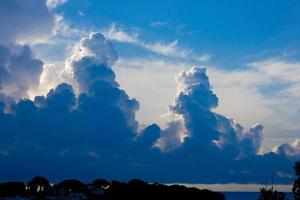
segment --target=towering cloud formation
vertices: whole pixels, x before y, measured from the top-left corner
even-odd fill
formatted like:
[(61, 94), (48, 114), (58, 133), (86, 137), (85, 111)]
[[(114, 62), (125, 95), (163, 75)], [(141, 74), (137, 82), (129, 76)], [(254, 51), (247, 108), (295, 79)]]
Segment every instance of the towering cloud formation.
[[(54, 89), (50, 90), (47, 96), (36, 96), (33, 102), (29, 100), (23, 100), (10, 107), (12, 114), (4, 112), (3, 103), (1, 103), (1, 114), (0, 127), (2, 135), (5, 140), (0, 141), (0, 163), (8, 176), (13, 176), (14, 167), (20, 166), (22, 157), (31, 160), (30, 168), (35, 169), (40, 165), (46, 168), (41, 162), (45, 162), (47, 165), (53, 161), (58, 164), (51, 163), (53, 170), (49, 170), (49, 176), (59, 168), (64, 168), (71, 164), (76, 172), (80, 174), (84, 168), (91, 167), (93, 172), (107, 165), (112, 169), (115, 164), (129, 164), (124, 162), (132, 155), (131, 144), (136, 136), (138, 124), (134, 117), (139, 105), (137, 101), (129, 98), (125, 92), (119, 88), (115, 79), (115, 75), (110, 66), (117, 58), (114, 48), (100, 33), (93, 33), (81, 41), (80, 50), (67, 60), (65, 69), (70, 69), (72, 77), (80, 89), (78, 97), (75, 96), (72, 86), (65, 83), (60, 84)], [(40, 171), (30, 171), (24, 167), (23, 175), (31, 176)], [(105, 170), (109, 173), (113, 173), (106, 166)], [(75, 164), (79, 158), (82, 162)], [(13, 164), (13, 168), (8, 166)]]
[[(255, 126), (246, 132), (241, 125), (227, 118), (212, 111), (218, 104), (218, 99), (212, 90), (204, 68), (194, 68), (182, 72), (177, 76), (178, 90), (174, 103), (170, 106), (169, 121), (165, 130), (154, 124), (147, 127), (143, 131), (138, 131), (138, 123), (135, 118), (135, 114), (139, 107), (138, 102), (134, 99), (129, 98), (125, 91), (120, 89), (111, 66), (117, 59), (117, 54), (112, 44), (99, 33), (95, 32), (82, 39), (79, 46), (79, 50), (66, 60), (65, 69), (60, 74), (66, 77), (71, 84), (62, 83), (53, 88), (44, 96), (35, 96), (34, 101), (23, 99), (9, 105), (4, 101), (0, 99), (0, 163), (1, 179), (28, 179), (38, 174), (49, 177), (53, 181), (64, 178), (76, 177), (86, 180), (99, 176), (112, 179), (129, 179), (133, 177), (138, 177), (150, 181), (175, 182), (264, 182), (267, 175), (277, 174), (277, 180), (281, 182), (291, 182), (290, 176), (286, 176), (292, 169), (292, 160), (286, 156), (289, 151), (287, 147), (281, 147), (276, 154), (270, 153), (263, 155), (257, 155), (261, 142), (263, 128), (260, 124)], [(26, 46), (18, 48), (21, 52), (14, 52), (4, 47), (0, 54), (0, 63), (4, 63), (0, 69), (2, 91), (8, 91), (10, 84), (21, 91), (25, 91), (35, 85), (41, 69), (42, 62), (34, 59), (30, 50)], [(24, 84), (12, 81), (19, 72)], [(8, 98), (13, 94), (8, 92), (4, 99)], [(256, 167), (259, 162), (260, 170)], [(51, 65), (47, 70), (51, 71)]]
[[(163, 132), (162, 139), (159, 140), (158, 147), (164, 148), (168, 148), (168, 141), (171, 140), (171, 149), (175, 139), (177, 138), (183, 140), (176, 143), (183, 142), (183, 146), (189, 146), (187, 148), (196, 149), (201, 146), (202, 150), (216, 148), (232, 153), (236, 158), (251, 155), (255, 155), (259, 150), (262, 137), (263, 127), (262, 125), (256, 125), (247, 132), (244, 129), (240, 124), (234, 122), (234, 120), (226, 118), (226, 117), (213, 112), (212, 109), (217, 107), (218, 103), (218, 98), (212, 91), (206, 72), (206, 68), (192, 68), (192, 69), (179, 73), (176, 77), (178, 84), (178, 93), (173, 104), (170, 108), (171, 115), (179, 115), (183, 121), (177, 120), (170, 124), (173, 128), (171, 128), (173, 134), (169, 131)], [(184, 136), (182, 126), (176, 126), (180, 128), (174, 130), (174, 123), (177, 124), (184, 124), (186, 131)], [(175, 137), (171, 137), (167, 134), (171, 134)], [(186, 142), (189, 145), (185, 145)]]
[[(178, 83), (178, 91), (174, 103), (170, 107), (170, 113), (167, 115), (170, 119), (166, 130), (154, 129), (150, 130), (151, 125), (147, 130), (153, 134), (160, 133), (160, 137), (156, 142), (154, 146), (159, 148), (165, 152), (162, 156), (162, 166), (158, 166), (163, 170), (168, 171), (168, 176), (163, 177), (163, 181), (172, 181), (172, 177), (177, 177), (177, 181), (190, 182), (225, 182), (229, 181), (246, 182), (264, 181), (259, 177), (265, 177), (272, 174), (278, 174), (277, 178), (284, 182), (286, 179), (279, 175), (290, 173), (291, 162), (284, 157), (271, 153), (261, 156), (257, 154), (260, 148), (263, 130), (263, 125), (255, 125), (249, 131), (245, 131), (243, 127), (234, 121), (212, 111), (218, 104), (218, 99), (212, 90), (206, 72), (205, 68), (194, 68), (182, 72), (177, 75), (176, 79)], [(254, 167), (256, 162), (263, 166), (261, 171)], [(166, 166), (170, 168), (163, 168)], [(216, 178), (219, 176), (223, 178)]]
[(110, 42), (107, 41), (102, 34), (98, 33), (91, 33), (88, 37), (81, 40), (79, 44), (79, 51), (77, 52), (66, 61), (66, 71), (76, 82), (78, 85), (80, 93), (81, 92), (87, 91), (90, 86), (96, 81), (101, 80), (109, 83), (112, 85), (116, 86), (118, 85), (115, 80), (115, 74), (110, 68), (118, 58), (117, 52), (116, 51)]

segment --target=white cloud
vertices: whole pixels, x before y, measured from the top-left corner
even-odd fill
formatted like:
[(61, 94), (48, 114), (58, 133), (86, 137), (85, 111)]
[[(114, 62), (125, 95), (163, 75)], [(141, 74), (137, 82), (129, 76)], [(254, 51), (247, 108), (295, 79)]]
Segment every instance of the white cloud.
[(208, 54), (204, 54), (202, 55), (194, 56), (194, 59), (199, 62), (205, 62), (209, 61), (212, 57), (212, 55)]
[(39, 82), (39, 87), (34, 90), (32, 90), (29, 92), (29, 96), (32, 100), (35, 96), (42, 95), (46, 95), (49, 91), (51, 89), (56, 87), (56, 86), (64, 81), (61, 76), (60, 74), (62, 70), (62, 67), (58, 65), (52, 64), (45, 64), (43, 67), (43, 71), (41, 74)]
[(183, 63), (179, 63), (157, 59), (156, 58), (150, 59), (132, 59), (120, 58), (120, 60), (115, 64), (114, 69), (117, 75), (117, 81), (120, 83), (121, 87), (125, 89), (129, 96), (133, 96), (139, 100), (140, 104), (140, 109), (137, 113), (137, 117), (142, 124), (150, 124), (155, 122), (164, 127), (164, 122), (163, 118), (159, 118), (159, 116), (168, 112), (168, 106), (173, 100), (176, 93), (176, 84), (174, 80), (174, 76), (180, 70), (191, 66)]
[[(248, 126), (256, 122), (264, 124), (267, 138), (275, 137), (281, 139), (272, 144), (278, 144), (284, 142), (288, 142), (295, 134), (295, 132), (300, 132), (299, 111), (300, 105), (298, 93), (295, 92), (300, 85), (298, 74), (299, 74), (300, 63), (274, 60), (268, 60), (266, 61), (258, 62), (250, 64), (248, 68), (241, 70), (237, 70), (229, 71), (212, 68), (208, 71), (215, 90), (219, 97), (220, 101), (220, 106), (216, 110), (221, 113), (234, 118), (242, 122)], [(277, 85), (285, 85), (282, 87)]]
[(164, 42), (160, 41), (152, 42), (153, 43), (146, 42), (139, 38), (139, 34), (136, 30), (131, 33), (127, 33), (123, 28), (119, 27), (118, 27), (113, 23), (109, 28), (103, 31), (104, 34), (108, 39), (113, 40), (124, 43), (130, 43), (145, 49), (151, 52), (166, 56), (173, 57), (185, 58), (193, 52), (193, 51), (189, 49), (185, 49), (178, 46), (178, 40), (175, 40), (171, 42)]
[[(72, 26), (69, 21), (66, 20), (63, 15), (56, 14), (55, 17), (55, 26), (54, 33), (56, 36), (65, 37), (71, 38), (71, 39), (74, 44), (74, 37), (76, 41), (83, 36), (88, 34), (88, 31), (83, 27), (79, 28), (73, 27)], [(64, 38), (66, 39), (68, 38)]]
[(139, 36), (137, 32), (129, 33), (125, 32), (124, 29), (121, 28), (116, 26), (114, 23), (112, 23), (109, 29), (103, 31), (103, 33), (108, 39), (113, 40), (120, 42), (132, 43), (137, 44), (139, 43), (138, 39), (138, 35)]
[(47, 6), (51, 9), (56, 8), (56, 7), (61, 5), (67, 2), (67, 0), (47, 0)]
[(298, 157), (299, 159), (300, 153), (300, 139), (296, 138), (292, 141), (293, 142), (283, 144), (275, 147), (273, 148), (273, 152), (275, 152), (279, 154), (281, 154), (288, 157)]
[[(266, 141), (273, 137), (280, 138), (280, 140), (272, 141), (272, 145), (290, 141), (292, 136), (287, 134), (300, 130), (299, 115), (300, 101), (296, 100), (300, 94), (296, 92), (300, 87), (299, 78), (300, 63), (295, 62), (279, 61), (272, 60), (253, 63), (244, 69), (234, 70), (224, 70), (210, 66), (207, 68), (209, 77), (215, 92), (219, 98), (219, 106), (215, 111), (224, 115), (233, 118), (249, 128), (256, 123), (264, 124)], [(145, 59), (141, 58), (123, 59), (116, 63), (115, 69), (117, 74), (117, 78), (120, 83), (128, 92), (130, 96), (134, 96), (139, 100), (141, 107), (137, 114), (137, 118), (143, 123), (148, 123), (156, 122), (162, 126), (165, 122), (163, 118), (157, 117), (167, 112), (168, 106), (173, 100), (176, 93), (176, 85), (174, 79), (175, 74), (184, 69), (192, 67), (192, 64), (170, 59), (164, 60), (156, 58)], [(259, 89), (263, 86), (270, 87), (282, 82), (287, 82), (292, 83), (285, 88), (275, 89), (274, 94), (265, 93)], [(263, 141), (265, 146), (271, 147)]]
[(79, 13), (77, 14), (83, 17), (85, 16), (85, 13), (81, 11), (76, 12)]
[(300, 63), (298, 62), (290, 62), (279, 60), (274, 59), (272, 60), (268, 60), (260, 62), (254, 62), (249, 64), (249, 68), (250, 67), (256, 70), (260, 73), (271, 79), (276, 79), (279, 81), (297, 82), (300, 81), (300, 75), (299, 77), (300, 71)]
[(148, 50), (149, 50), (156, 53), (161, 54), (165, 56), (169, 56), (174, 57), (184, 58), (191, 54), (192, 52), (192, 50), (178, 48), (178, 40), (175, 40), (169, 43), (159, 42), (155, 42), (151, 44), (147, 44), (145, 43), (141, 45)]
[(154, 28), (164, 27), (168, 25), (168, 21), (154, 21), (149, 24), (149, 25)]

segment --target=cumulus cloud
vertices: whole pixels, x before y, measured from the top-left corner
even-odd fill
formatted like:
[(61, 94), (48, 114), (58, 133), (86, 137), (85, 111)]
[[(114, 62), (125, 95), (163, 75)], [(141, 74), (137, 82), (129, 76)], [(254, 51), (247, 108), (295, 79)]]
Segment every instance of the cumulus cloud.
[[(1, 137), (5, 138), (0, 145), (1, 152), (7, 152), (6, 156), (1, 156), (0, 161), (3, 170), (7, 172), (8, 177), (13, 175), (17, 163), (21, 164), (21, 157), (32, 160), (30, 170), (23, 167), (22, 173), (31, 176), (38, 172), (33, 169), (39, 166), (39, 164), (43, 160), (48, 166), (52, 159), (60, 160), (49, 173), (52, 177), (55, 169), (61, 169), (67, 166), (79, 157), (83, 160), (91, 162), (76, 169), (87, 167), (94, 162), (94, 158), (101, 158), (105, 160), (100, 162), (104, 169), (106, 164), (111, 165), (124, 163), (127, 159), (123, 152), (129, 153), (131, 147), (130, 145), (137, 132), (138, 125), (134, 118), (135, 113), (139, 106), (135, 99), (130, 99), (124, 91), (119, 89), (118, 85), (114, 79), (115, 75), (108, 64), (112, 64), (112, 57), (107, 55), (107, 51), (112, 48), (110, 44), (106, 44), (105, 38), (99, 33), (92, 33), (89, 37), (85, 38), (81, 41), (81, 48), (78, 53), (80, 54), (77, 61), (81, 63), (75, 67), (81, 67), (80, 72), (88, 83), (84, 85), (86, 89), (76, 96), (71, 85), (63, 83), (50, 90), (46, 96), (35, 96), (34, 101), (28, 100), (22, 100), (10, 106), (11, 113), (6, 113), (1, 102), (0, 125)], [(75, 72), (74, 80), (78, 82), (81, 86), (83, 80), (79, 73)], [(14, 168), (8, 168), (11, 164)], [(66, 175), (60, 174), (63, 178)], [(48, 160), (44, 160), (44, 155)], [(115, 170), (119, 167), (115, 165)], [(34, 160), (32, 156), (36, 156)], [(47, 66), (51, 69), (52, 66)], [(17, 159), (13, 158), (15, 155)]]
[[(245, 131), (243, 127), (239, 124), (234, 122), (234, 121), (212, 111), (212, 110), (218, 106), (218, 98), (213, 92), (208, 79), (205, 68), (192, 68), (192, 69), (180, 72), (176, 77), (178, 84), (177, 93), (174, 104), (170, 106), (170, 112), (173, 114), (182, 116), (183, 122), (187, 131), (187, 135), (189, 147), (192, 146), (196, 149), (198, 145), (204, 148), (212, 148), (214, 146), (223, 150), (228, 150), (235, 154), (234, 156), (237, 158), (250, 155), (255, 155), (258, 151), (260, 147), (262, 137), (263, 127), (262, 125), (256, 125), (248, 131)], [(173, 136), (177, 129), (172, 128)], [(181, 139), (181, 144), (185, 145), (184, 139)], [(173, 144), (174, 137), (170, 139)], [(176, 131), (182, 135), (182, 131)], [(185, 138), (181, 136), (176, 138)], [(167, 139), (164, 141), (168, 143)]]
[[(292, 138), (296, 137), (300, 129), (298, 117), (299, 113), (297, 109), (300, 105), (297, 99), (297, 94), (296, 90), (290, 94), (291, 88), (296, 88), (299, 82), (294, 82), (281, 86), (282, 82), (276, 78), (270, 78), (268, 75), (261, 72), (265, 65), (261, 63), (257, 69), (250, 67), (233, 70), (226, 70), (211, 66), (207, 66), (207, 73), (214, 88), (215, 93), (218, 94), (219, 100), (218, 102), (219, 106), (212, 110), (216, 112), (234, 119), (248, 129), (254, 124), (259, 123), (263, 124), (265, 136), (262, 142), (263, 149), (260, 151), (270, 151), (271, 147), (279, 144), (288, 142)], [(140, 100), (141, 108), (137, 113), (137, 117), (140, 122), (147, 123), (155, 122), (164, 127), (165, 118), (156, 117), (167, 112), (167, 107), (173, 99), (176, 87), (174, 77), (179, 71), (190, 68), (194, 65), (186, 62), (153, 58), (139, 58), (126, 59), (122, 58), (116, 64), (115, 68), (118, 80), (123, 88), (132, 96)], [(276, 66), (281, 66), (282, 70), (287, 69), (290, 74), (297, 74), (296, 67), (288, 67), (299, 64), (296, 62), (279, 61), (282, 64)], [(264, 62), (270, 64), (274, 62)], [(152, 102), (160, 102), (155, 104)], [(261, 112), (254, 112), (258, 110)]]
[[(47, 65), (41, 80), (50, 79), (55, 86), (55, 78), (50, 76), (53, 71), (55, 75), (69, 78), (69, 83), (61, 83), (53, 88), (44, 96), (36, 96), (34, 100), (24, 99), (8, 104), (1, 100), (0, 106), (0, 168), (3, 173), (2, 179), (28, 179), (37, 174), (49, 177), (52, 182), (75, 175), (82, 180), (88, 180), (96, 176), (101, 176), (110, 179), (116, 179), (127, 180), (133, 177), (138, 177), (150, 181), (173, 182), (263, 182), (266, 174), (279, 174), (290, 174), (293, 159), (279, 153), (257, 154), (260, 148), (263, 129), (262, 125), (256, 125), (247, 131), (239, 124), (233, 120), (212, 111), (218, 106), (218, 98), (212, 89), (205, 68), (194, 68), (180, 72), (176, 78), (178, 86), (178, 90), (173, 104), (169, 108), (167, 127), (162, 128), (155, 124), (140, 129), (135, 116), (140, 104), (136, 100), (129, 97), (125, 91), (120, 88), (114, 72), (111, 67), (118, 59), (116, 51), (110, 42), (98, 32), (94, 32), (80, 41), (79, 48), (65, 63), (65, 70), (57, 72), (55, 65)], [(282, 183), (288, 183), (292, 181), (290, 176), (278, 176), (278, 181)], [(30, 52), (23, 47), (28, 59), (34, 60)], [(0, 59), (4, 64), (9, 56)], [(260, 169), (254, 166), (260, 162)], [(9, 52), (1, 55), (11, 55)]]
[(289, 143), (287, 143), (280, 145), (276, 147), (274, 147), (273, 151), (277, 153), (277, 154), (284, 155), (284, 156), (299, 159), (300, 157), (300, 139), (296, 138), (293, 142)]
[(77, 82), (80, 92), (86, 91), (90, 87), (92, 83), (98, 80), (106, 81), (113, 85), (118, 85), (115, 80), (115, 74), (110, 68), (115, 62), (119, 58), (116, 51), (110, 42), (106, 40), (102, 34), (96, 32), (90, 34), (89, 37), (83, 38), (80, 42), (79, 47), (79, 51), (74, 53), (70, 58), (66, 60), (65, 73), (69, 74)]

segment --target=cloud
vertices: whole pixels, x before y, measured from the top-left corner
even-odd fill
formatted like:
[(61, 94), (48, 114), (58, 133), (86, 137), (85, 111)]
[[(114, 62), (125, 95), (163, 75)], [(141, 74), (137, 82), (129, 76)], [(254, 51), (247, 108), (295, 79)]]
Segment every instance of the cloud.
[(179, 41), (175, 40), (169, 43), (156, 42), (151, 44), (143, 44), (143, 47), (153, 52), (161, 54), (165, 56), (169, 56), (183, 58), (187, 57), (192, 52), (191, 50), (181, 49), (178, 46), (178, 42)]
[(264, 74), (270, 79), (275, 79), (285, 81), (290, 81), (295, 82), (300, 80), (299, 76), (298, 76), (294, 73), (298, 73), (300, 71), (298, 62), (290, 62), (282, 61), (274, 59), (273, 60), (271, 59), (272, 60), (267, 60), (259, 62), (253, 62), (249, 64), (249, 67), (254, 69)]
[(175, 40), (171, 42), (165, 42), (159, 41), (151, 43), (146, 42), (140, 39), (139, 36), (138, 32), (129, 33), (125, 32), (125, 30), (121, 28), (116, 26), (117, 25), (113, 23), (107, 30), (103, 31), (105, 36), (110, 40), (114, 40), (120, 42), (132, 44), (138, 46), (147, 50), (154, 53), (165, 56), (174, 57), (185, 58), (192, 53), (192, 50), (186, 49), (184, 49), (178, 46), (178, 40)]
[(16, 45), (12, 48), (10, 48), (0, 45), (0, 92), (7, 96), (17, 98), (28, 97), (28, 91), (35, 88), (39, 86), (39, 79), (43, 69), (43, 62), (35, 58), (29, 46)]
[[(207, 72), (215, 92), (219, 98), (219, 106), (214, 109), (214, 112), (230, 117), (241, 123), (247, 129), (251, 128), (253, 124), (259, 123), (264, 125), (264, 136), (261, 152), (269, 151), (273, 146), (288, 142), (298, 135), (300, 129), (299, 122), (299, 109), (294, 109), (300, 107), (297, 97), (297, 92), (290, 93), (289, 91), (299, 85), (297, 81), (284, 84), (280, 80), (272, 78), (264, 74), (258, 69), (248, 66), (238, 69), (227, 70), (211, 65), (207, 65)], [(135, 58), (121, 58), (115, 65), (114, 70), (116, 71), (118, 82), (130, 95), (135, 97), (139, 100), (141, 107), (137, 114), (137, 119), (142, 123), (148, 124), (154, 122), (165, 128), (166, 119), (157, 116), (167, 112), (168, 105), (173, 101), (176, 90), (176, 85), (173, 80), (178, 71), (185, 70), (194, 67), (192, 63), (182, 61), (152, 57), (154, 58), (137, 57)], [(297, 74), (296, 67), (291, 68), (288, 65), (297, 65), (297, 62), (285, 61), (281, 60), (279, 65), (283, 69), (289, 69), (289, 73), (293, 73)], [(260, 112), (254, 112), (257, 108)]]
[[(212, 112), (212, 110), (218, 106), (218, 98), (212, 91), (206, 72), (206, 68), (192, 68), (192, 69), (180, 72), (176, 77), (178, 85), (174, 104), (170, 106), (170, 112), (173, 114), (182, 116), (183, 122), (187, 132), (187, 136), (180, 141), (185, 144), (184, 140), (188, 137), (189, 143), (189, 148), (200, 146), (203, 148), (212, 148), (214, 146), (223, 150), (227, 148), (231, 150), (237, 150), (235, 157), (254, 155), (258, 152), (261, 143), (263, 128), (263, 126), (259, 125), (253, 126), (247, 133), (241, 125), (219, 114)], [(182, 131), (178, 130), (177, 133), (182, 135)], [(176, 129), (172, 128), (173, 136)], [(172, 142), (174, 139), (170, 138)]]
[(191, 64), (175, 62), (168, 60), (164, 60), (156, 58), (137, 58), (127, 59), (121, 57), (115, 65), (114, 70), (117, 75), (117, 79), (123, 89), (124, 88), (130, 96), (134, 96), (139, 100), (141, 107), (137, 114), (137, 118), (140, 123), (149, 124), (154, 122), (164, 127), (165, 118), (158, 117), (162, 114), (168, 112), (168, 105), (173, 101), (176, 90), (176, 84), (174, 81), (174, 77), (180, 70), (191, 67)]
[[(179, 43), (177, 39), (170, 42), (162, 41), (147, 42), (141, 39), (139, 34), (138, 29), (128, 32), (122, 27), (118, 26), (113, 22), (110, 27), (102, 31), (105, 36), (106, 37), (111, 40), (123, 43), (125, 43), (137, 46), (153, 53), (167, 57), (183, 59), (187, 59), (191, 60), (195, 62), (199, 62), (201, 63), (210, 61), (213, 55), (207, 54), (199, 55), (191, 49), (181, 47), (178, 43)], [(160, 23), (158, 22), (154, 23), (157, 27)]]
[(167, 152), (172, 151), (180, 147), (189, 133), (188, 132), (185, 126), (184, 120), (182, 116), (173, 113), (169, 113), (163, 116), (168, 119), (167, 120), (166, 128), (160, 131), (161, 135), (156, 141), (152, 146), (159, 149), (163, 152)]
[(287, 156), (285, 157), (290, 157), (295, 159), (299, 159), (300, 157), (300, 139), (296, 138), (293, 142), (289, 143), (282, 144), (276, 147), (274, 147), (273, 151), (280, 155)]
[(31, 41), (36, 41), (47, 38), (52, 34), (55, 23), (54, 15), (49, 10), (44, 0), (43, 1), (29, 0), (25, 3), (21, 0), (4, 0), (0, 2), (0, 22), (1, 28), (0, 39), (0, 43), (5, 44), (11, 43), (16, 41), (20, 41), (24, 43)]
[(85, 15), (85, 13), (81, 11), (79, 11), (76, 13), (82, 17), (86, 16)]
[(9, 1), (5, 0), (0, 2), (0, 26), (2, 27), (0, 35), (0, 46), (1, 50), (0, 55), (1, 59), (0, 64), (0, 75), (1, 79), (0, 84), (1, 99), (7, 101), (7, 96), (18, 99), (29, 96), (39, 88), (39, 81), (43, 68), (43, 62), (36, 58), (31, 48), (28, 44), (35, 44), (38, 42), (44, 41), (54, 34), (57, 28), (58, 22), (62, 18), (49, 10), (45, 1), (29, 0), (25, 2), (20, 0), (11, 0)]
[[(73, 27), (71, 23), (65, 19), (63, 15), (61, 14), (56, 14), (55, 17), (55, 24), (53, 32), (56, 37), (57, 35), (57, 38), (62, 38), (66, 41), (62, 41), (65, 42), (69, 40), (71, 40), (73, 44), (74, 42), (74, 38), (78, 39), (78, 38), (82, 37), (87, 34), (87, 31), (82, 27), (79, 28)], [(56, 40), (55, 39), (55, 38), (51, 38), (47, 41), (50, 42), (50, 43)], [(62, 42), (61, 40), (60, 42)]]
[[(1, 100), (0, 111), (0, 169), (3, 173), (2, 180), (15, 179), (26, 180), (37, 174), (48, 177), (51, 181), (55, 181), (72, 176), (85, 180), (98, 176), (114, 179), (128, 180), (133, 177), (138, 177), (148, 181), (202, 183), (247, 182), (264, 182), (266, 174), (276, 174), (276, 180), (281, 183), (291, 183), (292, 178), (281, 174), (290, 174), (293, 159), (282, 154), (270, 153), (258, 155), (264, 126), (254, 125), (251, 129), (247, 130), (233, 120), (214, 112), (213, 109), (218, 106), (218, 97), (212, 89), (205, 68), (193, 68), (180, 72), (176, 77), (178, 88), (174, 101), (169, 108), (168, 123), (162, 128), (155, 124), (141, 128), (135, 117), (140, 104), (134, 99), (129, 97), (127, 93), (121, 89), (116, 79), (116, 75), (111, 67), (117, 60), (117, 53), (113, 46), (104, 36), (97, 32), (93, 32), (81, 40), (78, 49), (66, 60), (64, 70), (59, 72), (57, 76), (72, 80), (68, 83), (61, 83), (53, 88), (44, 96), (35, 96), (34, 100), (23, 99), (7, 104)], [(55, 79), (47, 73), (57, 72), (54, 65), (48, 65), (43, 69), (48, 71), (42, 79)], [(259, 162), (260, 170), (256, 169)]]
[(194, 59), (199, 62), (205, 62), (209, 61), (212, 57), (213, 56), (208, 54), (205, 54), (196, 56), (195, 57)]
[(67, 0), (47, 0), (47, 6), (51, 9), (56, 8), (56, 7), (61, 5), (67, 2)]
[[(11, 113), (6, 113), (2, 107), (0, 117), (0, 121), (5, 123), (0, 125), (1, 135), (6, 140), (1, 140), (0, 145), (1, 152), (4, 152), (0, 159), (1, 169), (8, 173), (6, 178), (26, 177), (41, 172), (38, 168), (52, 168), (46, 173), (49, 177), (56, 178), (70, 176), (59, 172), (60, 176), (54, 175), (56, 171), (68, 167), (70, 163), (77, 172), (87, 169), (93, 165), (94, 159), (104, 159), (97, 162), (97, 169), (101, 164), (104, 169), (106, 164), (117, 170), (119, 165), (127, 160), (125, 154), (130, 154), (131, 143), (137, 132), (137, 123), (134, 117), (135, 113), (139, 106), (135, 99), (130, 99), (124, 91), (120, 89), (114, 79), (115, 75), (108, 64), (112, 64), (111, 57), (107, 55), (111, 47), (100, 33), (93, 33), (88, 37), (80, 41), (81, 47), (74, 57), (79, 59), (75, 61), (81, 63), (75, 67), (81, 67), (80, 73), (88, 83), (86, 90), (82, 91), (76, 96), (71, 85), (63, 83), (50, 90), (46, 96), (35, 96), (34, 101), (28, 100), (21, 100), (10, 106)], [(22, 163), (23, 158), (31, 160), (29, 168), (25, 167), (16, 174), (13, 173), (18, 165)], [(81, 85), (82, 78), (75, 69), (73, 78)], [(83, 162), (88, 162), (88, 164), (73, 165), (78, 158)], [(107, 176), (112, 176), (112, 171), (106, 170)], [(50, 163), (53, 159), (58, 161), (58, 164)], [(92, 62), (83, 62), (87, 60)], [(93, 74), (89, 74), (92, 70)]]
[(139, 43), (138, 38), (139, 36), (137, 32), (131, 33), (127, 33), (121, 28), (116, 26), (116, 24), (112, 23), (110, 27), (110, 28), (105, 31), (104, 30), (104, 34), (108, 39), (113, 40), (120, 42), (132, 43), (137, 44)]
[[(299, 87), (299, 78), (297, 76), (300, 64), (297, 62), (286, 61), (273, 59), (274, 60), (267, 60), (249, 64), (246, 68), (237, 70), (223, 70), (212, 68), (209, 71), (210, 76), (218, 94), (222, 97), (221, 104), (222, 109), (217, 109), (218, 112), (225, 113), (244, 122), (253, 122), (253, 119), (257, 119), (259, 122), (263, 122), (268, 130), (268, 134), (272, 134), (279, 138), (283, 131), (286, 132), (294, 132), (300, 130), (299, 122), (295, 119), (297, 119), (298, 112), (296, 108), (300, 106), (297, 99), (298, 94), (296, 88)], [(251, 111), (251, 109), (256, 108), (261, 111), (257, 113)], [(244, 113), (249, 113), (249, 115), (244, 115)], [(240, 103), (236, 102), (237, 99)]]
[(168, 25), (168, 22), (166, 21), (154, 21), (149, 24), (149, 25), (154, 28), (164, 27)]
[(74, 79), (75, 79), (78, 85), (80, 92), (86, 91), (94, 82), (100, 80), (108, 82), (113, 85), (118, 85), (115, 80), (115, 76), (114, 72), (110, 68), (110, 66), (113, 65), (118, 58), (117, 52), (116, 51), (110, 42), (106, 40), (102, 34), (96, 32), (89, 34), (89, 37), (83, 38), (80, 42), (79, 47), (79, 51), (74, 53), (70, 58), (66, 60), (65, 73)]

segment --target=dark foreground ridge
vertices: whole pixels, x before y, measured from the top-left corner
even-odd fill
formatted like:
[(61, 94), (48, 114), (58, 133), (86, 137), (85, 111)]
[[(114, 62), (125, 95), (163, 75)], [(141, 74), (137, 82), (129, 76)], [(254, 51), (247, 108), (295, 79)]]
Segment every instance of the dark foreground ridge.
[(181, 186), (183, 185), (166, 185), (155, 183), (147, 183), (137, 179), (134, 179), (126, 183), (115, 181), (109, 182), (104, 179), (97, 179), (91, 183), (85, 184), (75, 179), (65, 180), (57, 184), (51, 185), (47, 179), (42, 177), (36, 177), (26, 184), (22, 182), (9, 182), (0, 184), (0, 199), (12, 198), (21, 199), (159, 199), (163, 197), (170, 199), (175, 199), (219, 200), (223, 200), (225, 199), (224, 195), (206, 189), (202, 190), (196, 188)]

